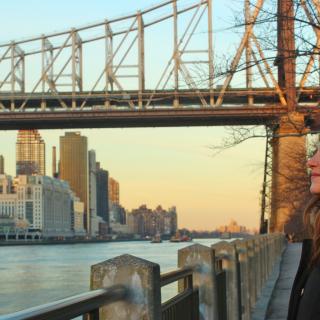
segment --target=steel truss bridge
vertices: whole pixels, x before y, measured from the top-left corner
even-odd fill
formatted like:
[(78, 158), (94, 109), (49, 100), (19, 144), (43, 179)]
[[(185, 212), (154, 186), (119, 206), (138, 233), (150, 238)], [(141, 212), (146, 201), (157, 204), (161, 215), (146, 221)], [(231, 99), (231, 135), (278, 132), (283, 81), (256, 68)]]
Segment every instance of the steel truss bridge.
[[(265, 125), (267, 129), (264, 182), (262, 192), (261, 231), (265, 230), (265, 216), (271, 209), (269, 231), (283, 231), (284, 222), (292, 210), (290, 201), (276, 198), (270, 202), (271, 196), (281, 194), (286, 182), (282, 182), (284, 174), (278, 171), (284, 169), (285, 176), (295, 174), (296, 166), (289, 170), (284, 145), (274, 136), (275, 130), (295, 135), (305, 134), (306, 125), (320, 119), (319, 96), (320, 78), (320, 29), (318, 25), (320, 5), (318, 0), (276, 0), (277, 7), (270, 7), (269, 0), (243, 0), (243, 25), (237, 28), (238, 40), (227, 30), (216, 30), (212, 20), (213, 0), (170, 0), (129, 15), (63, 31), (0, 44), (0, 129), (131, 127), (226, 125)], [(236, 48), (232, 54), (225, 44), (225, 39), (231, 38)], [(296, 140), (290, 144), (303, 150), (303, 140)], [(304, 25), (296, 37), (296, 21)], [(274, 31), (273, 44), (267, 36)], [(271, 175), (275, 177), (271, 186)]]
[[(296, 79), (293, 60), (290, 56), (295, 49), (294, 40), (286, 30), (294, 23), (287, 18), (278, 19), (278, 56), (276, 60), (266, 53), (256, 33), (259, 17), (268, 1), (258, 0), (253, 3), (243, 0), (246, 25), (238, 41), (238, 47), (233, 56), (227, 58), (230, 62), (225, 72), (218, 72), (214, 49), (221, 45), (213, 42), (215, 30), (212, 20), (212, 0), (196, 0), (186, 3), (181, 0), (170, 0), (130, 15), (100, 22), (87, 26), (7, 43), (0, 44), (0, 129), (55, 128), (173, 126), (269, 124), (288, 112), (295, 111), (308, 115), (318, 112), (319, 87), (308, 81), (315, 69), (320, 40), (319, 29), (310, 27), (310, 31), (315, 35), (315, 46), (305, 64), (304, 72)], [(309, 7), (301, 0), (301, 6), (310, 25), (314, 24), (311, 9), (320, 13), (320, 7), (316, 0), (309, 1), (314, 7)], [(147, 46), (149, 38), (153, 38), (153, 47), (158, 34), (156, 28), (166, 30), (166, 43), (160, 44), (157, 51)], [(285, 12), (285, 18), (290, 15), (291, 0), (279, 0), (278, 12)], [(233, 85), (239, 77), (245, 80), (242, 86)], [(159, 60), (159, 49), (165, 58)], [(195, 41), (199, 35), (203, 35), (199, 41)]]

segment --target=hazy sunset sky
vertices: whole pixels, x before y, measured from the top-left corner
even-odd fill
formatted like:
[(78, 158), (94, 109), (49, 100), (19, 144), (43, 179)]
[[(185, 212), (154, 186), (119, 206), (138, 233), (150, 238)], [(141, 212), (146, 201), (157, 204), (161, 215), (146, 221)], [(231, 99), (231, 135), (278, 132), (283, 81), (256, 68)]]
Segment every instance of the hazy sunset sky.
[[(231, 218), (235, 219), (241, 224), (250, 227), (258, 227), (260, 211), (259, 199), (263, 176), (263, 166), (265, 142), (262, 138), (251, 140), (213, 157), (209, 146), (221, 144), (221, 139), (226, 136), (226, 130), (222, 127), (187, 127), (183, 128), (100, 129), (78, 130), (89, 139), (89, 149), (96, 150), (97, 159), (110, 175), (120, 182), (120, 201), (125, 208), (130, 210), (144, 204), (154, 209), (160, 203), (165, 209), (175, 204), (178, 214), (179, 226), (194, 229), (212, 229), (222, 224), (227, 224)], [(59, 30), (63, 30), (88, 24), (110, 18), (125, 15), (159, 2), (142, 0), (120, 0), (116, 1), (96, 0), (87, 1), (81, 0), (55, 1), (33, 0), (26, 1), (13, 0), (1, 3), (1, 16), (0, 43)], [(0, 153), (4, 155), (7, 174), (15, 175), (15, 153), (16, 131), (2, 131)], [(238, 4), (242, 5), (242, 1), (227, 1), (215, 0), (214, 5), (214, 25), (216, 29), (223, 28), (233, 21), (230, 7)], [(59, 136), (64, 135), (64, 130), (40, 130), (46, 144), (47, 175), (51, 175), (51, 151), (54, 144), (59, 152)], [(229, 47), (234, 49), (239, 41), (239, 37), (228, 32), (222, 45), (225, 51)], [(157, 37), (149, 40), (149, 45), (159, 51)], [(165, 33), (163, 42), (167, 36), (171, 46), (172, 35)], [(219, 39), (220, 35), (214, 34), (214, 40)], [(236, 41), (228, 43), (232, 39)], [(160, 45), (165, 47), (166, 43)]]

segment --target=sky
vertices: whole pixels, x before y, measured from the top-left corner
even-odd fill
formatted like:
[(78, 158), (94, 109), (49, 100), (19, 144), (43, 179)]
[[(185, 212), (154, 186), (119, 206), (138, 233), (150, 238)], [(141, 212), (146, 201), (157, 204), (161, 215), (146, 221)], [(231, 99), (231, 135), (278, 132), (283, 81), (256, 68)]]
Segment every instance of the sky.
[[(260, 211), (259, 199), (263, 176), (263, 167), (265, 140), (255, 138), (215, 156), (209, 146), (222, 144), (222, 138), (227, 138), (227, 130), (222, 127), (185, 127), (181, 128), (144, 128), (98, 129), (78, 130), (89, 139), (89, 149), (96, 150), (97, 160), (120, 184), (120, 202), (128, 211), (145, 203), (151, 209), (160, 204), (165, 208), (175, 205), (177, 207), (179, 227), (202, 230), (211, 230), (234, 219), (240, 224), (250, 227), (258, 227)], [(86, 25), (90, 23), (125, 15), (150, 6), (158, 1), (126, 0), (113, 1), (97, 0), (86, 1), (80, 0), (57, 1), (33, 0), (26, 1), (13, 0), (1, 3), (1, 14), (0, 43), (16, 40), (45, 33)], [(16, 131), (1, 131), (0, 154), (4, 154), (7, 174), (15, 175), (15, 153)], [(233, 15), (229, 7), (240, 5), (238, 1), (234, 0), (226, 2), (218, 0), (214, 2), (214, 28), (220, 30), (231, 24)], [(147, 35), (148, 47), (161, 57), (171, 44), (170, 29), (168, 25), (162, 30), (154, 30), (156, 36)], [(54, 145), (59, 149), (59, 136), (64, 135), (64, 130), (40, 130), (46, 144), (47, 174), (51, 175), (51, 150)], [(220, 46), (216, 43), (217, 51), (233, 49), (239, 38), (230, 32), (226, 32)], [(153, 68), (149, 83), (155, 82), (161, 71), (154, 62), (157, 58), (148, 57)], [(95, 76), (89, 67), (85, 72), (89, 83)], [(217, 43), (222, 36), (216, 32), (213, 37)], [(194, 44), (200, 44), (203, 28)], [(161, 39), (161, 50), (159, 50), (159, 39)], [(181, 18), (181, 26), (186, 21)]]

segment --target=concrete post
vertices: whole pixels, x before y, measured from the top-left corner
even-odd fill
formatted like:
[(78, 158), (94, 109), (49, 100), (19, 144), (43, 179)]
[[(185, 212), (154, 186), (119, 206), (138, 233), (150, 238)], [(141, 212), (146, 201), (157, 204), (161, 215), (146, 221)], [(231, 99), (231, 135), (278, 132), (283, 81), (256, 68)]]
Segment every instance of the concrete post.
[(126, 254), (91, 266), (91, 289), (96, 289), (119, 284), (127, 286), (129, 292), (127, 300), (114, 303), (100, 309), (100, 320), (142, 320), (161, 320), (161, 298), (160, 275), (160, 265)]
[(238, 290), (237, 267), (237, 255), (236, 248), (234, 244), (223, 241), (210, 246), (214, 251), (216, 256), (222, 257), (223, 261), (223, 268), (226, 272), (226, 278), (227, 298), (228, 296), (227, 303), (227, 320), (239, 320), (239, 312), (238, 308), (239, 304)]
[(269, 235), (268, 240), (268, 256), (269, 258), (268, 262), (269, 266), (269, 275), (272, 272), (274, 256), (274, 248), (273, 241), (274, 243), (273, 236), (274, 235)]
[(199, 288), (199, 303), (200, 317), (201, 319), (212, 320), (218, 319), (217, 306), (217, 296), (215, 276), (215, 259), (214, 252), (209, 247), (197, 244), (195, 244), (182, 249), (178, 250), (178, 264), (179, 268), (188, 267), (194, 268), (193, 279), (193, 284)]
[(236, 249), (238, 253), (238, 257), (240, 264), (240, 268), (241, 290), (241, 311), (242, 313), (240, 318), (238, 319), (245, 320), (250, 320), (250, 316), (251, 310), (250, 301), (249, 278), (249, 271), (250, 273), (249, 267), (248, 246), (246, 241), (242, 240), (236, 240), (231, 243), (235, 243)]
[(267, 254), (267, 244), (266, 240), (267, 240), (265, 235), (263, 236), (261, 236), (261, 244), (262, 262), (262, 268), (263, 266), (262, 272), (263, 286), (268, 278), (267, 269), (267, 263), (268, 259)]
[(254, 247), (256, 263), (255, 269), (256, 281), (256, 296), (257, 298), (261, 295), (260, 294), (262, 287), (262, 271), (261, 273), (262, 267), (261, 250), (260, 245), (261, 245), (259, 236), (253, 238), (255, 244)]
[(249, 272), (249, 285), (250, 299), (250, 303), (251, 309), (252, 309), (256, 302), (257, 293), (256, 288), (256, 272), (251, 271), (256, 270), (256, 262), (254, 249), (255, 243), (252, 237), (251, 239), (246, 239), (248, 249), (249, 269), (251, 272)]

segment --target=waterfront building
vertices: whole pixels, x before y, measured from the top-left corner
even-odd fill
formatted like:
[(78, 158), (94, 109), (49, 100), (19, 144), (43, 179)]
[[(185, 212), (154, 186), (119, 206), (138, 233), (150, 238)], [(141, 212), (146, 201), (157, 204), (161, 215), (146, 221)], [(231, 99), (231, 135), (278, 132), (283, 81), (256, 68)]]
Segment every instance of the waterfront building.
[(127, 219), (127, 223), (130, 231), (131, 233), (136, 235), (143, 236), (143, 237), (146, 235), (145, 230), (145, 226), (143, 214), (137, 211), (137, 209), (128, 213)]
[(72, 204), (71, 209), (72, 207), (71, 214), (71, 228), (74, 233), (75, 236), (85, 236), (86, 232), (84, 228), (84, 203), (80, 201), (81, 200), (77, 197), (71, 192)]
[(109, 224), (107, 224), (101, 217), (97, 217), (100, 219), (99, 226), (99, 237), (103, 238), (107, 238), (110, 233), (110, 229)]
[(116, 234), (129, 235), (133, 233), (132, 230), (129, 225), (125, 224), (116, 223), (112, 223), (111, 225), (112, 233)]
[(117, 204), (112, 204), (110, 208), (110, 223), (113, 223), (126, 224), (126, 211), (121, 205)]
[(131, 231), (132, 229), (132, 233), (137, 234), (144, 237), (145, 236), (151, 236), (153, 235), (149, 233), (150, 219), (151, 214), (152, 216), (152, 210), (148, 208), (147, 207), (146, 205), (142, 205), (137, 209), (133, 209), (128, 216), (128, 224)]
[(5, 172), (4, 159), (3, 155), (0, 155), (0, 174), (4, 174)]
[(169, 208), (168, 211), (159, 206), (154, 210), (149, 209), (146, 205), (142, 205), (137, 209), (135, 209), (128, 213), (127, 217), (127, 221), (130, 231), (135, 234), (138, 234), (143, 237), (148, 236), (154, 236), (159, 233), (162, 235), (174, 235), (177, 230), (177, 215), (175, 207)]
[(167, 235), (175, 235), (175, 234), (178, 229), (178, 225), (176, 207), (174, 206), (170, 207), (166, 213), (165, 211), (164, 218), (164, 231), (163, 233)]
[(109, 219), (109, 211), (108, 190), (108, 171), (102, 169), (99, 162), (97, 162), (96, 167), (96, 185), (97, 183), (96, 189), (97, 195), (96, 193), (97, 203), (97, 215), (101, 217), (105, 222), (108, 226), (107, 228), (108, 230), (110, 224)]
[(21, 219), (26, 219), (29, 223), (29, 229), (33, 230), (37, 230), (41, 232), (43, 237), (68, 237), (72, 236), (71, 225), (71, 198), (69, 184), (64, 181), (45, 176), (25, 176), (20, 175), (14, 180), (17, 197), (17, 211), (16, 216)]
[(15, 219), (17, 210), (16, 206), (17, 200), (17, 195), (13, 193), (13, 180), (11, 176), (3, 174), (1, 174), (0, 177), (0, 217), (5, 217)]
[(111, 203), (119, 204), (120, 202), (119, 186), (119, 182), (114, 179), (115, 178), (109, 177), (108, 184), (108, 198), (110, 203), (113, 204)]
[(81, 136), (80, 132), (67, 132), (64, 136), (60, 137), (60, 152), (59, 175), (60, 179), (67, 181), (69, 183), (70, 187), (75, 194), (84, 204), (84, 226), (88, 233), (90, 230), (90, 220), (88, 217), (88, 158), (87, 137)]
[(45, 168), (45, 144), (38, 131), (39, 130), (19, 130), (18, 133), (16, 145), (16, 175), (40, 175), (45, 176), (46, 173)]

